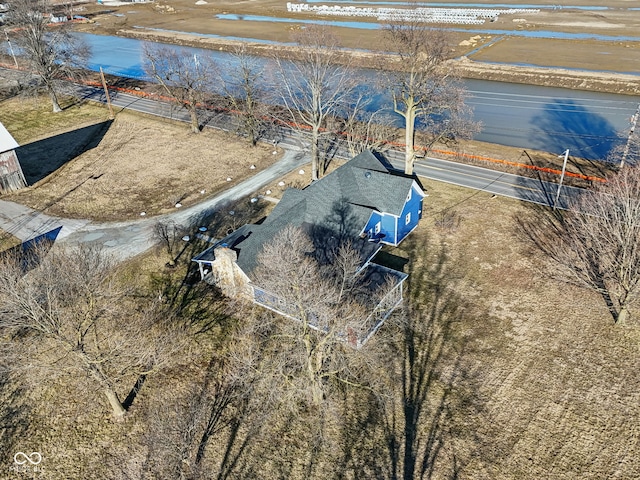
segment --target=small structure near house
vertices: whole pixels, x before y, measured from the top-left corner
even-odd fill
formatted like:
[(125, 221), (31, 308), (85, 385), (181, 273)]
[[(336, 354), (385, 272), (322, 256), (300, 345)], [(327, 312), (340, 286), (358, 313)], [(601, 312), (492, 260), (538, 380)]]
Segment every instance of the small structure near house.
[(14, 191), (26, 187), (26, 182), (18, 158), (14, 150), (20, 146), (0, 122), (0, 194)]
[(64, 15), (58, 15), (50, 14), (50, 23), (55, 23), (53, 24), (60, 23), (65, 23), (69, 21), (69, 20), (68, 16)]
[[(261, 285), (255, 284), (252, 273), (258, 265), (258, 257), (263, 247), (287, 226), (299, 227), (309, 235), (314, 244), (316, 258), (323, 259), (323, 252), (333, 251), (340, 242), (348, 241), (359, 251), (362, 262), (357, 274), (365, 276), (372, 288), (391, 281), (391, 287), (378, 305), (374, 305), (368, 318), (363, 319), (357, 332), (345, 332), (344, 339), (357, 348), (363, 345), (380, 327), (402, 300), (403, 284), (408, 275), (374, 263), (374, 258), (384, 244), (396, 246), (417, 226), (422, 213), (423, 190), (416, 178), (392, 171), (370, 152), (365, 151), (331, 173), (302, 190), (288, 189), (270, 215), (260, 224), (246, 224), (192, 259), (198, 263), (202, 279), (219, 287), (226, 296), (252, 301), (285, 316), (295, 319), (295, 311)], [(309, 325), (320, 330), (321, 326)]]

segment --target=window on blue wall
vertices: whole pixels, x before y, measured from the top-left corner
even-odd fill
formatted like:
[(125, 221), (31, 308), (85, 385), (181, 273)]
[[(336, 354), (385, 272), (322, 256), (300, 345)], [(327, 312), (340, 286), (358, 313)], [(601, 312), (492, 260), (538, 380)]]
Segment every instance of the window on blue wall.
[(381, 222), (377, 222), (374, 228), (374, 234), (379, 234), (381, 229)]
[(410, 201), (412, 196), (412, 189), (410, 189), (407, 197), (407, 201)]
[(411, 212), (410, 212), (406, 214), (405, 219), (405, 224), (409, 224), (411, 220)]

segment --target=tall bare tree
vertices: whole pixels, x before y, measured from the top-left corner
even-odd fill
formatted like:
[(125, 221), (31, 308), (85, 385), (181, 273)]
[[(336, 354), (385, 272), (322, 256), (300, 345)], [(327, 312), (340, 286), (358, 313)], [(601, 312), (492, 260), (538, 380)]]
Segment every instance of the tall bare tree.
[[(82, 246), (67, 250), (52, 249), (49, 253), (40, 247), (28, 255), (5, 255), (0, 262), (0, 331), (11, 340), (14, 353), (29, 348), (29, 355), (16, 355), (14, 368), (25, 368), (31, 371), (44, 370), (59, 374), (71, 371), (79, 373), (72, 378), (80, 384), (87, 381), (98, 387), (104, 393), (116, 420), (124, 416), (127, 404), (118, 394), (123, 381), (135, 381), (178, 359), (185, 348), (185, 337), (180, 334), (180, 328), (170, 321), (170, 315), (154, 304), (138, 309), (129, 302), (113, 276), (113, 261), (96, 247)], [(25, 273), (25, 266), (31, 269)]]
[(245, 43), (232, 52), (232, 62), (221, 74), (221, 80), (226, 96), (232, 107), (238, 114), (239, 128), (248, 138), (252, 146), (255, 146), (265, 132), (266, 126), (265, 118), (267, 114), (265, 73), (262, 65), (255, 57), (248, 54)]
[(90, 48), (76, 36), (72, 35), (64, 22), (58, 23), (51, 23), (54, 13), (51, 3), (47, 0), (17, 0), (12, 2), (9, 17), (9, 24), (14, 27), (11, 31), (11, 35), (23, 58), (26, 62), (27, 68), (35, 73), (48, 93), (52, 103), (53, 113), (62, 111), (59, 101), (59, 81), (79, 76), (81, 68), (85, 67), (90, 54)]
[(543, 212), (533, 218), (529, 224), (523, 223), (527, 235), (534, 240), (537, 246), (554, 261), (561, 278), (589, 288), (603, 296), (616, 323), (623, 323), (629, 318), (630, 310), (640, 294), (640, 168), (627, 167), (593, 191), (587, 191), (571, 203), (569, 211), (553, 216)]
[(304, 394), (312, 405), (319, 406), (323, 401), (332, 382), (353, 383), (358, 381), (352, 375), (355, 370), (353, 360), (362, 353), (349, 345), (350, 336), (358, 331), (384, 292), (385, 284), (372, 289), (361, 276), (356, 274), (361, 262), (359, 253), (347, 243), (337, 246), (331, 253), (323, 252), (321, 256), (326, 262), (320, 262), (312, 241), (300, 228), (288, 226), (271, 243), (266, 245), (259, 257), (259, 267), (256, 273), (257, 283), (283, 302), (286, 310), (295, 320), (285, 320), (279, 337), (286, 338), (289, 349), (285, 348), (285, 342), (279, 342), (274, 357), (282, 360), (274, 370), (298, 391)]
[(405, 173), (412, 174), (416, 155), (416, 129), (419, 125), (426, 154), (435, 143), (471, 137), (478, 130), (478, 125), (471, 121), (469, 109), (465, 105), (465, 91), (460, 82), (454, 66), (448, 60), (450, 45), (446, 32), (440, 29), (433, 29), (422, 23), (409, 20), (404, 22), (389, 24), (385, 29), (385, 34), (388, 41), (388, 50), (397, 55), (395, 64), (391, 65), (386, 73), (385, 83), (392, 96), (394, 112), (404, 118), (405, 128)]
[(361, 94), (354, 103), (352, 109), (344, 120), (343, 133), (349, 152), (352, 157), (357, 155), (365, 150), (369, 150), (373, 152), (383, 152), (389, 149), (397, 139), (400, 130), (393, 125), (393, 119), (391, 115), (388, 111), (383, 109), (375, 110), (371, 110), (372, 98)]
[(328, 126), (335, 117), (345, 117), (352, 104), (352, 95), (357, 82), (352, 73), (344, 63), (345, 57), (340, 53), (338, 39), (324, 26), (309, 26), (293, 37), (300, 47), (296, 60), (292, 62), (280, 57), (276, 57), (278, 82), (276, 87), (287, 115), (286, 119), (310, 144), (312, 164), (312, 180), (316, 180), (323, 175), (326, 165), (321, 153), (321, 141), (337, 133)]
[(199, 113), (202, 104), (211, 93), (211, 88), (215, 79), (216, 65), (212, 58), (204, 56), (200, 57), (187, 51), (157, 44), (146, 43), (143, 47), (144, 63), (143, 67), (147, 75), (157, 81), (168, 95), (189, 112), (190, 118), (190, 125), (192, 133), (199, 133), (201, 128)]

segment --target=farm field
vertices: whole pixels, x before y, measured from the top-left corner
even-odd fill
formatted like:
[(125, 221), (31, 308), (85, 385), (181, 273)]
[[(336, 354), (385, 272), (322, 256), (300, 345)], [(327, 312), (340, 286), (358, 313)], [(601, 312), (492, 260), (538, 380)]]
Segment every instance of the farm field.
[[(494, 22), (488, 21), (481, 25), (434, 25), (452, 29), (453, 46), (452, 56), (459, 58), (462, 69), (470, 77), (637, 94), (639, 90), (637, 76), (640, 72), (640, 38), (636, 34), (640, 25), (640, 12), (628, 2), (620, 0), (606, 3), (591, 1), (563, 3), (561, 8), (551, 8), (559, 2), (545, 0), (538, 2), (510, 2), (509, 7), (539, 7), (539, 13), (500, 15)], [(327, 17), (308, 12), (288, 12), (285, 1), (275, 0), (197, 2), (190, 0), (171, 0), (145, 4), (86, 5), (86, 12), (96, 23), (78, 26), (84, 31), (125, 36), (218, 49), (231, 49), (242, 39), (257, 40), (261, 42), (290, 42), (292, 33), (301, 28), (309, 21), (326, 22), (345, 20), (350, 25), (332, 27), (344, 46), (358, 51), (353, 54), (366, 65), (368, 55), (361, 51), (364, 44), (372, 51), (384, 48), (380, 28), (357, 28), (359, 23), (376, 21), (370, 18)], [(479, 1), (474, 3), (438, 2), (437, 6), (466, 7), (505, 7), (505, 3), (496, 1)], [(268, 55), (275, 45), (257, 42), (253, 47), (257, 53)], [(376, 1), (359, 4), (355, 2), (334, 2), (329, 5), (341, 5), (375, 7)], [(402, 3), (384, 2), (379, 6), (404, 7)], [(544, 72), (538, 67), (548, 67)]]

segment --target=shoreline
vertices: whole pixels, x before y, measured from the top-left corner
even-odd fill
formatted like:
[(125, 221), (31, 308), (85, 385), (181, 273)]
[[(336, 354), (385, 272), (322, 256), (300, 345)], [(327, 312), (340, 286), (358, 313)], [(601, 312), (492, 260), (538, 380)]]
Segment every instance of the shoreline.
[[(622, 73), (548, 67), (524, 66), (505, 63), (504, 64), (476, 61), (463, 56), (449, 61), (456, 63), (462, 78), (487, 80), (503, 82), (591, 91), (629, 95), (640, 95), (640, 76)], [(252, 43), (223, 38), (202, 37), (188, 33), (168, 32), (141, 28), (133, 30), (121, 28), (114, 33), (118, 36), (142, 40), (157, 41), (177, 45), (231, 52), (244, 43), (249, 54), (266, 57), (271, 56), (275, 50), (287, 52), (291, 57), (295, 56), (296, 47), (287, 45)], [(357, 67), (372, 68), (372, 58), (380, 63), (380, 54), (350, 50), (346, 50), (351, 64)], [(103, 33), (91, 32), (98, 35)]]

